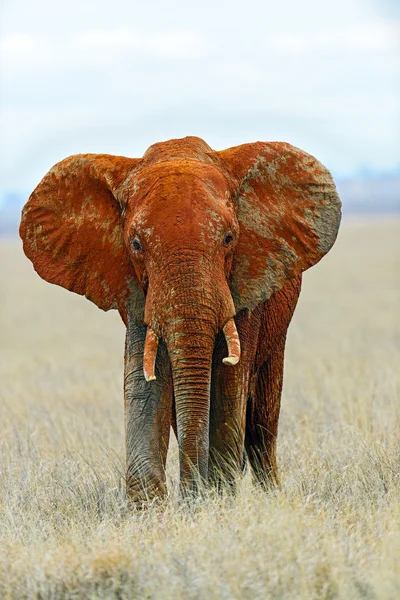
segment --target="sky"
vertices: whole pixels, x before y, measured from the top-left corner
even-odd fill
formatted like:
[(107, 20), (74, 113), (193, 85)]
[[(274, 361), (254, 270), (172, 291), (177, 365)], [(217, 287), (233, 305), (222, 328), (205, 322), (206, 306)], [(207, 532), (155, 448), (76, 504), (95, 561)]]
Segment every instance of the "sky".
[(151, 143), (171, 138), (198, 134), (216, 150), (256, 140), (283, 140), (305, 149), (323, 162), (336, 176), (343, 177), (364, 171), (378, 172), (399, 169), (400, 93), (400, 13), (398, 0), (278, 0), (193, 0), (112, 0), (69, 0), (63, 3), (50, 0), (3, 0), (0, 6), (0, 130), (2, 141), (0, 152), (0, 196), (8, 191), (31, 191), (53, 164), (74, 153), (96, 152), (140, 157)]

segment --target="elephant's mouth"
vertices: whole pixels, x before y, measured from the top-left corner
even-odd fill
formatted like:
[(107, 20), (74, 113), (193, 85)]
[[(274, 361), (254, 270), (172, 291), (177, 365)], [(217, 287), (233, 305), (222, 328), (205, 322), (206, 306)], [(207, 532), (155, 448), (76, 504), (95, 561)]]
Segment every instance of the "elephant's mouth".
[[(155, 367), (158, 346), (159, 338), (150, 326), (148, 326), (146, 336), (144, 349), (143, 366), (144, 376), (147, 382), (156, 380)], [(228, 356), (223, 359), (223, 363), (227, 365), (234, 366), (239, 362), (241, 352), (240, 341), (235, 322), (232, 316), (223, 327), (223, 331), (227, 345), (228, 351)]]

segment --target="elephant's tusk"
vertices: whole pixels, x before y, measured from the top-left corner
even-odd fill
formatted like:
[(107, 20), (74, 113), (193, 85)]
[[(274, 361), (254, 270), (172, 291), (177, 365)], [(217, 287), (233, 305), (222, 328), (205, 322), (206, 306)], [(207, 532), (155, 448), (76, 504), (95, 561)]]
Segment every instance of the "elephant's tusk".
[(155, 371), (155, 364), (157, 352), (158, 344), (158, 337), (149, 325), (147, 328), (144, 350), (143, 365), (144, 376), (147, 382), (151, 381), (156, 380)]
[(235, 365), (239, 362), (241, 353), (239, 336), (236, 327), (235, 322), (232, 317), (225, 325), (223, 329), (228, 349), (228, 356), (223, 359), (223, 363), (227, 365)]

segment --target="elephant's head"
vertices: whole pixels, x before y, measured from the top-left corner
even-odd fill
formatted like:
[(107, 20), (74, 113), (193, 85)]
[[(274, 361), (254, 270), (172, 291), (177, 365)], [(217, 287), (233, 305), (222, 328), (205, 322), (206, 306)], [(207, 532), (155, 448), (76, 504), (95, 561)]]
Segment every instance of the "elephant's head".
[(190, 137), (152, 145), (141, 159), (91, 154), (72, 156), (54, 166), (34, 191), (24, 209), (20, 231), (25, 251), (39, 274), (46, 280), (85, 296), (104, 310), (118, 309), (125, 323), (133, 319), (148, 325), (144, 353), (144, 377), (150, 382), (154, 377), (158, 338), (164, 339), (171, 360), (179, 441), (185, 474), (193, 462), (204, 476), (207, 468), (211, 365), (216, 333), (224, 329), (228, 348), (225, 363), (235, 365), (240, 357), (240, 345), (233, 317), (241, 309), (251, 309), (268, 298), (289, 280), (319, 261), (335, 241), (340, 219), (340, 204), (331, 175), (315, 158), (286, 143), (251, 143), (216, 153), (200, 138)]

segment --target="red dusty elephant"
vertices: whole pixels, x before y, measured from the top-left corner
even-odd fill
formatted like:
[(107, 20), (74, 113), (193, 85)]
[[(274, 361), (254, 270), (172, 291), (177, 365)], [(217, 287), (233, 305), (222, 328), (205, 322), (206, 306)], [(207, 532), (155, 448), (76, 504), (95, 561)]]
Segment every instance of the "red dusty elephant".
[(284, 142), (255, 142), (215, 152), (197, 136), (153, 144), (140, 159), (98, 154), (74, 155), (55, 165), (37, 186), (23, 210), (20, 232), (26, 253), (41, 278), (87, 297), (103, 310), (117, 308), (127, 328), (125, 354), (126, 476), (128, 496), (135, 502), (166, 494), (165, 466), (171, 424), (178, 438), (181, 489), (186, 492), (197, 488), (199, 481), (232, 481), (241, 470), (246, 453), (256, 479), (264, 484), (277, 481), (276, 442), (281, 394), (286, 333), (300, 292), (302, 272), (318, 262), (329, 251), (336, 238), (341, 216), (341, 204), (329, 171), (312, 156)]

